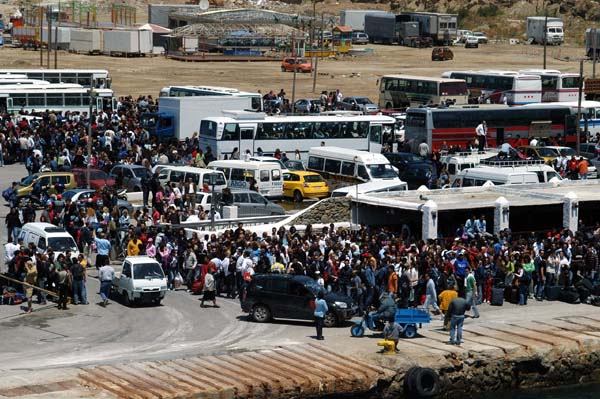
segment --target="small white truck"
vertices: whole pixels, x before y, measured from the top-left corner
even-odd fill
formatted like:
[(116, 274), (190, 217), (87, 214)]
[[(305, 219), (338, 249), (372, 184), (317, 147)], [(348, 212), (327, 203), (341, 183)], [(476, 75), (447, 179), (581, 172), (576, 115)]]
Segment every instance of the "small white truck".
[(146, 256), (127, 256), (123, 263), (121, 273), (116, 273), (112, 283), (113, 291), (122, 297), (125, 305), (127, 306), (140, 303), (147, 303), (159, 305), (164, 298), (167, 290), (167, 280), (160, 264), (153, 258)]
[(535, 16), (527, 18), (527, 31), (526, 33), (528, 41), (532, 44), (544, 44), (544, 42), (553, 45), (561, 45), (564, 41), (564, 24), (562, 18), (552, 17), (547, 17), (547, 22), (545, 16)]

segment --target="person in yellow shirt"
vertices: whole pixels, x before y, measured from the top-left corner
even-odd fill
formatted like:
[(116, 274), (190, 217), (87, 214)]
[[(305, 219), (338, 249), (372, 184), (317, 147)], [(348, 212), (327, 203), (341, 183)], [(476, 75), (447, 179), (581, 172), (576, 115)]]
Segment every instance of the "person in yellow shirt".
[(127, 248), (127, 256), (137, 256), (140, 254), (142, 243), (143, 242), (139, 239), (137, 234), (134, 234), (133, 236), (128, 243)]
[(458, 293), (455, 286), (445, 290), (441, 292), (438, 296), (440, 303), (439, 307), (443, 314), (444, 330), (449, 331), (450, 327), (451, 318), (448, 312), (449, 306), (453, 299), (458, 298)]

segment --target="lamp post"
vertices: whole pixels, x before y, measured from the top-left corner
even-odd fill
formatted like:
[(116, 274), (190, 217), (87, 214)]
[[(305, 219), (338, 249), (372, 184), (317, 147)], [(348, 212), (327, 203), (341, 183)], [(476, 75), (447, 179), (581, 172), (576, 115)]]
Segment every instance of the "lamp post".
[(87, 152), (87, 158), (86, 175), (87, 189), (90, 189), (90, 172), (92, 152), (92, 116), (93, 102), (95, 98), (96, 94), (95, 90), (92, 88), (88, 90), (89, 102), (89, 118), (88, 129)]

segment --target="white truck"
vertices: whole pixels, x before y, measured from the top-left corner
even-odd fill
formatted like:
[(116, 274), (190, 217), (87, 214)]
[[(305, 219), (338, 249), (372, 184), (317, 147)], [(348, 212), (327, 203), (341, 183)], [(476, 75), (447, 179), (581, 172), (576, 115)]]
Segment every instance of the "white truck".
[(368, 14), (375, 15), (384, 14), (388, 14), (388, 12), (380, 10), (342, 10), (340, 13), (340, 25), (345, 26), (350, 28), (354, 31), (364, 32), (365, 28), (365, 16)]
[(143, 113), (140, 117), (140, 125), (149, 132), (151, 136), (157, 136), (160, 141), (168, 141), (173, 139), (182, 140), (192, 137), (193, 133), (198, 131), (201, 119), (214, 116), (222, 116), (223, 111), (231, 111), (252, 110), (252, 98), (248, 97), (220, 96), (192, 96), (188, 97), (159, 97), (159, 112), (147, 113)]
[(561, 45), (564, 41), (564, 24), (562, 18), (552, 17), (547, 17), (547, 22), (545, 16), (534, 16), (527, 18), (527, 32), (526, 30), (527, 39), (533, 44), (542, 44), (546, 41), (547, 44), (556, 45)]

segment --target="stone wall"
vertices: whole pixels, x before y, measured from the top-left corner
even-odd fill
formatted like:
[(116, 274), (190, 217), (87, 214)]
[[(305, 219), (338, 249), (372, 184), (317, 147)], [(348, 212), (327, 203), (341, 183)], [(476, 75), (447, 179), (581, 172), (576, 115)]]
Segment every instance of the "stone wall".
[(323, 200), (316, 204), (301, 215), (293, 220), (292, 224), (296, 224), (301, 225), (326, 223), (324, 224), (343, 222), (350, 222), (350, 199), (346, 197), (339, 197), (337, 198), (328, 198)]

